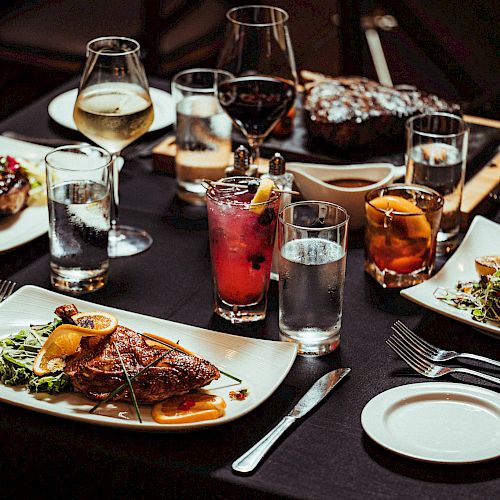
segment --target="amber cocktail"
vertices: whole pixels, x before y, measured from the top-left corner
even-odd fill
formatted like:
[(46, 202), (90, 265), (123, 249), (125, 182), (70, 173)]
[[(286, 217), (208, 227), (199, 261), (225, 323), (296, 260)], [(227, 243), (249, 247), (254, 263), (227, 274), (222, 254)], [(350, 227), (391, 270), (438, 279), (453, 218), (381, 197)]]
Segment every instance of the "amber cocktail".
[(433, 268), (436, 250), (436, 237), (439, 227), (444, 199), (435, 190), (417, 185), (393, 185), (374, 190), (367, 194), (365, 206), (366, 216), (365, 241), (365, 271), (374, 277), (382, 286), (392, 288), (412, 286), (429, 278)]

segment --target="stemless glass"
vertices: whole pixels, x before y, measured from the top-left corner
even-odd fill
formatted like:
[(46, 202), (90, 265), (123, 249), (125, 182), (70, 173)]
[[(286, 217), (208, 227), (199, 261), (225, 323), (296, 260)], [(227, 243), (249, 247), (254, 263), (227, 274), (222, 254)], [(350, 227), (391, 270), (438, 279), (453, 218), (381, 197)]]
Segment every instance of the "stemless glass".
[(225, 14), (229, 22), (224, 45), (217, 67), (230, 73), (229, 77), (223, 73), (219, 78), (218, 95), (220, 104), (246, 137), (250, 146), (254, 162), (259, 158), (261, 144), (276, 124), (293, 106), (296, 93), (297, 76), (293, 51), (287, 25), (288, 13), (280, 8), (262, 5), (252, 5), (233, 8)]
[(154, 115), (147, 79), (140, 58), (140, 44), (133, 39), (122, 37), (102, 37), (90, 41), (87, 45), (87, 58), (80, 84), (73, 115), (78, 130), (91, 140), (111, 153), (114, 159), (113, 169), (113, 204), (112, 225), (109, 240), (109, 256), (114, 257), (133, 255), (143, 251), (151, 246), (152, 238), (145, 230), (118, 224), (118, 207), (119, 203), (117, 159), (122, 149), (147, 132), (153, 121)]

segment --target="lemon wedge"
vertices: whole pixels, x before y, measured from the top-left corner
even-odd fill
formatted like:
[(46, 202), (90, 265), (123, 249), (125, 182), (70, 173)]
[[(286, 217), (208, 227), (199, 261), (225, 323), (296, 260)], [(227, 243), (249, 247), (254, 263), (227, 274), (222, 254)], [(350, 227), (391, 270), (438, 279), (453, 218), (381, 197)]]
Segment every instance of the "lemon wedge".
[(275, 188), (275, 184), (271, 179), (267, 178), (262, 178), (260, 182), (259, 186), (250, 204), (250, 209), (258, 215), (262, 214), (265, 208), (263, 204), (269, 200), (273, 189)]
[(180, 396), (174, 396), (158, 403), (153, 406), (151, 414), (153, 419), (160, 424), (172, 424), (189, 423), (215, 419), (223, 416), (225, 412), (226, 404), (222, 397), (208, 394), (196, 393), (194, 394), (188, 394)]

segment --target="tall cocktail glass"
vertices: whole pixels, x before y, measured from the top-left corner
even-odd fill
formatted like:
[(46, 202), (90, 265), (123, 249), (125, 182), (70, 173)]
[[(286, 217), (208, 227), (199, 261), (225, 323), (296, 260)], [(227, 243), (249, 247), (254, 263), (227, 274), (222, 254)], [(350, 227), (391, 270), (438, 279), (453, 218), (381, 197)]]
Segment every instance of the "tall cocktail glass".
[(213, 185), (207, 192), (207, 203), (212, 270), (214, 283), (214, 312), (233, 323), (245, 323), (264, 319), (266, 315), (267, 297), (280, 195), (272, 191), (269, 200), (254, 204), (250, 203), (254, 196), (247, 188), (250, 177), (232, 177), (221, 180), (222, 183), (238, 184), (238, 188), (221, 185)]

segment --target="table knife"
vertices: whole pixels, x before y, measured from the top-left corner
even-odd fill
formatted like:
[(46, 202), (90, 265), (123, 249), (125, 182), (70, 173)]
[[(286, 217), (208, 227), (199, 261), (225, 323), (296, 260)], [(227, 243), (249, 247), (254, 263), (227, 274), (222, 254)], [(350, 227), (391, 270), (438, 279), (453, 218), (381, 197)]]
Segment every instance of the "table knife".
[(268, 451), (283, 433), (300, 418), (304, 416), (329, 394), (332, 389), (352, 370), (349, 368), (341, 368), (330, 372), (318, 379), (298, 402), (295, 406), (272, 430), (250, 449), (232, 464), (233, 470), (243, 473), (248, 473), (254, 470)]

